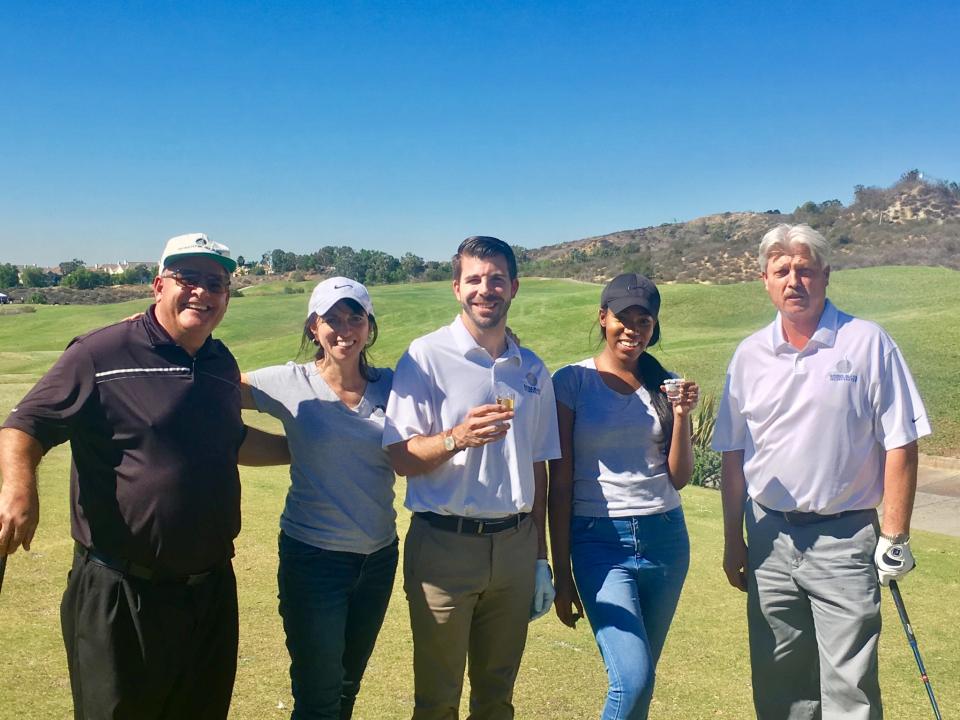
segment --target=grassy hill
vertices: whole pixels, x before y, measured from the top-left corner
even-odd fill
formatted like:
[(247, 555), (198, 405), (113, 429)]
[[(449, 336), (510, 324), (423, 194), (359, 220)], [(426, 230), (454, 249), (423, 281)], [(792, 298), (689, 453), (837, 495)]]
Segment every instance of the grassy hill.
[[(752, 716), (743, 595), (728, 587), (721, 570), (722, 528), (718, 492), (692, 487), (682, 491), (692, 550), (691, 568), (659, 670), (651, 716), (665, 720), (738, 719)], [(57, 611), (72, 550), (67, 500), (68, 448), (62, 445), (49, 453), (40, 468), (41, 523), (31, 553), (12, 556), (0, 602), (0, 634), (5, 652), (0, 675), (0, 720), (68, 718), (70, 697)], [(837, 272), (830, 287), (838, 305), (886, 325), (903, 348), (934, 416), (937, 436), (923, 447), (928, 452), (960, 454), (956, 377), (960, 329), (955, 313), (960, 297), (960, 274), (936, 268), (884, 268)], [(243, 468), (243, 524), (236, 555), (241, 621), (239, 663), (231, 719), (288, 718), (291, 704), (283, 635), (276, 607), (276, 534), (288, 480), (286, 468)], [(773, 313), (759, 283), (727, 286), (665, 285), (661, 357), (665, 363), (718, 390), (730, 353), (741, 338), (769, 321)], [(580, 720), (600, 715), (606, 684), (602, 663), (585, 621), (571, 631), (550, 616), (533, 624), (516, 690), (517, 717), (541, 720)], [(960, 540), (917, 531), (913, 543), (920, 567), (902, 585), (931, 678), (944, 712), (960, 706), (960, 656), (960, 604), (942, 601), (960, 592)], [(144, 308), (142, 301), (109, 306), (39, 307), (36, 313), (0, 316), (0, 417), (54, 360), (70, 337)], [(600, 287), (571, 281), (524, 279), (512, 313), (514, 330), (553, 367), (593, 353), (598, 337), (593, 327)], [(230, 344), (245, 369), (284, 361), (295, 354), (308, 295), (287, 292), (279, 285), (264, 287), (258, 296), (234, 299), (219, 335)], [(405, 601), (399, 581), (355, 711), (358, 718), (397, 720), (408, 717), (412, 706), (411, 641)], [(447, 283), (372, 288), (383, 335), (373, 354), (379, 364), (393, 364), (413, 337), (450, 320), (458, 310)], [(888, 595), (883, 594), (884, 630), (879, 653), (886, 714), (893, 718), (925, 717), (930, 711), (914, 663)], [(397, 487), (400, 534), (405, 534), (408, 514), (400, 506), (405, 488), (401, 479)], [(247, 412), (247, 422), (271, 428), (273, 420)]]
[[(960, 456), (960, 383), (955, 382), (960, 362), (960, 322), (955, 313), (960, 304), (960, 273), (942, 268), (914, 267), (885, 267), (834, 272), (829, 294), (840, 308), (882, 324), (900, 345), (920, 387), (934, 425), (934, 435), (921, 443), (924, 453)], [(663, 285), (662, 342), (655, 352), (667, 367), (697, 380), (711, 393), (721, 389), (726, 364), (740, 339), (772, 320), (773, 310), (759, 282), (730, 285)], [(595, 322), (600, 286), (568, 280), (529, 279), (523, 279), (511, 313), (511, 326), (524, 342), (540, 354), (551, 369), (594, 353), (599, 339)], [(46, 370), (71, 337), (144, 308), (144, 300), (105, 306), (39, 306), (36, 313), (0, 317), (0, 383), (19, 384), (23, 392)], [(261, 285), (254, 294), (232, 299), (228, 314), (217, 334), (230, 346), (244, 370), (287, 361), (297, 353), (310, 282)], [(412, 338), (451, 320), (458, 309), (447, 282), (373, 287), (372, 293), (381, 333), (372, 355), (377, 364), (393, 365)]]

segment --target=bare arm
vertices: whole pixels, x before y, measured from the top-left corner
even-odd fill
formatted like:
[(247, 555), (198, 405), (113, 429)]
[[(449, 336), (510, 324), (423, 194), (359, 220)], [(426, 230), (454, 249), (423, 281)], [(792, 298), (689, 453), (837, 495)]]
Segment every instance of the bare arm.
[(37, 469), (43, 455), (43, 449), (39, 442), (28, 434), (16, 429), (5, 428), (0, 431), (0, 472), (3, 482), (0, 492), (0, 555), (13, 554), (21, 544), (28, 551), (39, 522), (39, 499), (37, 487)]
[(699, 395), (699, 386), (693, 382), (685, 382), (681, 391), (680, 400), (673, 404), (674, 419), (670, 453), (668, 459), (668, 470), (671, 482), (678, 491), (687, 485), (692, 477), (694, 465), (694, 459), (692, 443), (692, 424), (691, 413), (698, 403)]
[(246, 373), (241, 373), (240, 380), (241, 404), (242, 409), (252, 410), (257, 409), (253, 396), (252, 389)]
[(885, 461), (882, 531), (885, 535), (909, 534), (917, 483), (918, 449), (916, 441), (887, 451)]
[(239, 452), (239, 464), (247, 466), (263, 466), (286, 465), (290, 463), (290, 455), (286, 436), (269, 433), (247, 425), (247, 433)]
[(746, 482), (743, 470), (744, 452), (740, 450), (723, 452), (721, 475), (721, 492), (724, 526), (724, 553), (723, 566), (728, 580), (732, 586), (742, 591), (747, 590), (747, 546), (744, 539), (744, 518), (746, 497)]
[(570, 555), (570, 527), (572, 515), (573, 489), (573, 432), (575, 413), (563, 404), (557, 402), (558, 426), (562, 458), (549, 462), (549, 511), (550, 541), (556, 591), (555, 608), (558, 617), (564, 625), (572, 627), (583, 614), (583, 608), (572, 575)]
[[(513, 411), (505, 411), (499, 404), (489, 404), (475, 407), (470, 410), (463, 422), (455, 426), (451, 430), (427, 436), (421, 435), (414, 436), (404, 441), (388, 446), (388, 451), (394, 471), (401, 476), (422, 475), (430, 472), (449, 460), (458, 452), (469, 447), (480, 447), (491, 442), (501, 440), (506, 434), (509, 427), (508, 421), (514, 417)], [(444, 445), (444, 439), (447, 432), (451, 433), (454, 441), (454, 450), (447, 450)]]

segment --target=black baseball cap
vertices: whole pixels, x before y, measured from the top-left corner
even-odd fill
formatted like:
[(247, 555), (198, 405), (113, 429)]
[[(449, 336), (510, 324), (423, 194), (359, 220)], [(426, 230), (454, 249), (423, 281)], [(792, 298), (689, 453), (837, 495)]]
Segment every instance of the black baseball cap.
[(644, 275), (633, 273), (625, 273), (615, 277), (604, 288), (601, 295), (601, 306), (617, 314), (632, 306), (637, 306), (655, 318), (659, 314), (660, 302), (660, 295), (654, 283)]

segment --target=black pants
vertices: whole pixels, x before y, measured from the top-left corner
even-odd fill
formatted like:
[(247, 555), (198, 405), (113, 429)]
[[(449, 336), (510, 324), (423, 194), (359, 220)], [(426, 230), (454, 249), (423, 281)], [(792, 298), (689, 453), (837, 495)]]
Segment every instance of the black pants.
[(221, 720), (227, 717), (236, 670), (238, 635), (238, 614), (235, 576), (229, 563), (197, 584), (157, 583), (134, 578), (76, 556), (61, 606), (61, 619), (74, 703), (74, 717), (78, 720), (182, 720)]

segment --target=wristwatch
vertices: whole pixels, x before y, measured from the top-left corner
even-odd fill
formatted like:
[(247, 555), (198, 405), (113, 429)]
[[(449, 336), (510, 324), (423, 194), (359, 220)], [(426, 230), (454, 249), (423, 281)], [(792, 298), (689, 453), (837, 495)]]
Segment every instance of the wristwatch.
[(444, 431), (443, 443), (445, 451), (453, 452), (457, 451), (456, 443), (452, 433), (452, 429)]

